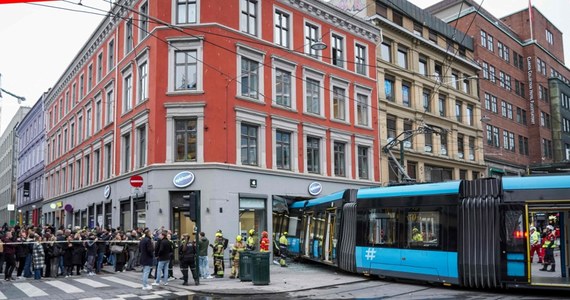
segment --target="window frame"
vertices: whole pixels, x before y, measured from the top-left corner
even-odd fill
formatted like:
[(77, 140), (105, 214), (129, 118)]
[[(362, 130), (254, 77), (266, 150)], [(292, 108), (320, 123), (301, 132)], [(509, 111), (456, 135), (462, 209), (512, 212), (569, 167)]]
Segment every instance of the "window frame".
[[(294, 172), (298, 172), (298, 147), (297, 143), (298, 139), (298, 123), (277, 117), (272, 117), (272, 149), (274, 149), (273, 154), (272, 161), (273, 169), (278, 170), (290, 171)], [(290, 168), (283, 168), (278, 165), (278, 161), (277, 157), (278, 153), (277, 148), (277, 132), (288, 133), (290, 139), (289, 144), (289, 154)]]
[[(200, 6), (201, 0), (172, 0), (172, 19), (173, 17), (172, 24), (195, 24), (200, 22)], [(179, 12), (180, 12), (179, 8), (182, 4), (186, 7), (193, 4), (195, 8), (194, 10), (195, 14), (195, 20), (191, 21), (188, 14), (183, 22), (180, 22), (180, 16)], [(188, 10), (185, 11), (188, 12)]]
[[(256, 37), (260, 37), (261, 35), (262, 28), (261, 24), (263, 24), (261, 18), (262, 20), (262, 1), (254, 0), (239, 0), (239, 29), (240, 31)], [(254, 23), (254, 28), (255, 32), (252, 33), (250, 27), (249, 28), (250, 22), (250, 18), (255, 18)], [(249, 3), (254, 4), (255, 10), (254, 15), (252, 15), (249, 9), (250, 7)], [(244, 24), (243, 19), (245, 15), (247, 21), (245, 22), (247, 26), (244, 29)]]
[(331, 31), (330, 35), (331, 51), (330, 49), (331, 60), (331, 64), (337, 67), (345, 69), (346, 67), (346, 61), (347, 61), (346, 57), (347, 53), (346, 40), (346, 36), (337, 32)]
[[(293, 29), (292, 14), (289, 12), (279, 7), (274, 7), (273, 16), (273, 39), (274, 43), (278, 45), (287, 49), (291, 49), (293, 47), (292, 42), (291, 36)], [(286, 22), (286, 28), (283, 27), (283, 18)], [(283, 33), (287, 34), (283, 39)], [(285, 45), (283, 45), (283, 41), (285, 41)], [(279, 20), (279, 22), (276, 21)]]
[[(303, 113), (306, 114), (320, 117), (324, 118), (325, 109), (324, 102), (324, 88), (325, 74), (307, 67), (303, 67)], [(318, 98), (319, 111), (316, 113), (308, 110), (308, 105), (307, 98), (308, 96), (307, 91), (309, 79), (318, 83), (319, 100)]]
[[(168, 94), (178, 95), (179, 94), (199, 94), (203, 93), (203, 82), (204, 78), (203, 69), (203, 41), (195, 38), (176, 38), (174, 39), (168, 39), (170, 45), (169, 49), (168, 72)], [(182, 51), (196, 51), (196, 87), (195, 89), (177, 89), (176, 84), (176, 53)]]
[[(288, 109), (295, 111), (297, 110), (296, 91), (296, 85), (297, 81), (295, 76), (297, 69), (297, 65), (275, 57), (272, 57), (272, 93), (275, 100), (272, 104), (272, 106), (281, 108)], [(278, 87), (277, 74), (278, 70), (284, 71), (290, 73), (289, 86), (289, 105), (285, 105), (278, 103), (277, 99), (278, 91)]]

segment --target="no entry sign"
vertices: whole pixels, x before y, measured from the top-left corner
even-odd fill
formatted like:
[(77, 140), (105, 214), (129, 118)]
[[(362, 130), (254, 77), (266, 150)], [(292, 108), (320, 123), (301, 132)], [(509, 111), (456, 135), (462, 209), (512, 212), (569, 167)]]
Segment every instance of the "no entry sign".
[(143, 184), (143, 180), (142, 176), (138, 175), (135, 175), (130, 178), (130, 183), (132, 187), (138, 188), (142, 186)]

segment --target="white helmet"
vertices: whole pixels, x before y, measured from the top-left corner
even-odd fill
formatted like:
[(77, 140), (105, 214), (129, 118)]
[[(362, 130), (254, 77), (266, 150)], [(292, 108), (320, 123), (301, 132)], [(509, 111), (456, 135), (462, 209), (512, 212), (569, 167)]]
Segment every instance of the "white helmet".
[(549, 230), (552, 230), (550, 231), (554, 230), (554, 227), (552, 225), (548, 225), (546, 228)]

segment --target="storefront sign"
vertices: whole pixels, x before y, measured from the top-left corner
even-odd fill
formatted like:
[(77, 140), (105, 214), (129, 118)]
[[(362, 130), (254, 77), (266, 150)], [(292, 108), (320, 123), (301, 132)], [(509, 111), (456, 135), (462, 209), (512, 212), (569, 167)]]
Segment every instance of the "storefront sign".
[(309, 185), (308, 190), (309, 194), (313, 196), (315, 196), (319, 195), (322, 191), (322, 185), (318, 182), (313, 182)]
[(528, 73), (527, 71), (528, 79), (528, 89), (529, 93), (530, 111), (530, 120), (532, 125), (536, 124), (535, 123), (535, 110), (534, 101), (535, 103), (533, 89), (532, 66), (532, 57), (528, 56), (530, 57), (527, 57), (527, 65)]
[(15, 205), (13, 204), (7, 204), (7, 210), (10, 211), (14, 211), (15, 209)]
[(173, 183), (176, 187), (180, 188), (184, 188), (189, 186), (193, 183), (195, 179), (195, 175), (192, 172), (188, 171), (184, 171), (179, 173), (173, 178)]
[(111, 189), (110, 185), (106, 185), (104, 188), (104, 198), (107, 199), (110, 197), (111, 193)]

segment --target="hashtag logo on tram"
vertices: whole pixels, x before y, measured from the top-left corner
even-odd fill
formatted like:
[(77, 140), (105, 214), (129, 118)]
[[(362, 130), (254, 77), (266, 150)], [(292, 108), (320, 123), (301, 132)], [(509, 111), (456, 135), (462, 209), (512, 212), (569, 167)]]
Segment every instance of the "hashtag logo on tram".
[(366, 250), (366, 254), (365, 256), (366, 260), (374, 260), (376, 252), (377, 251), (373, 248), (369, 248)]

